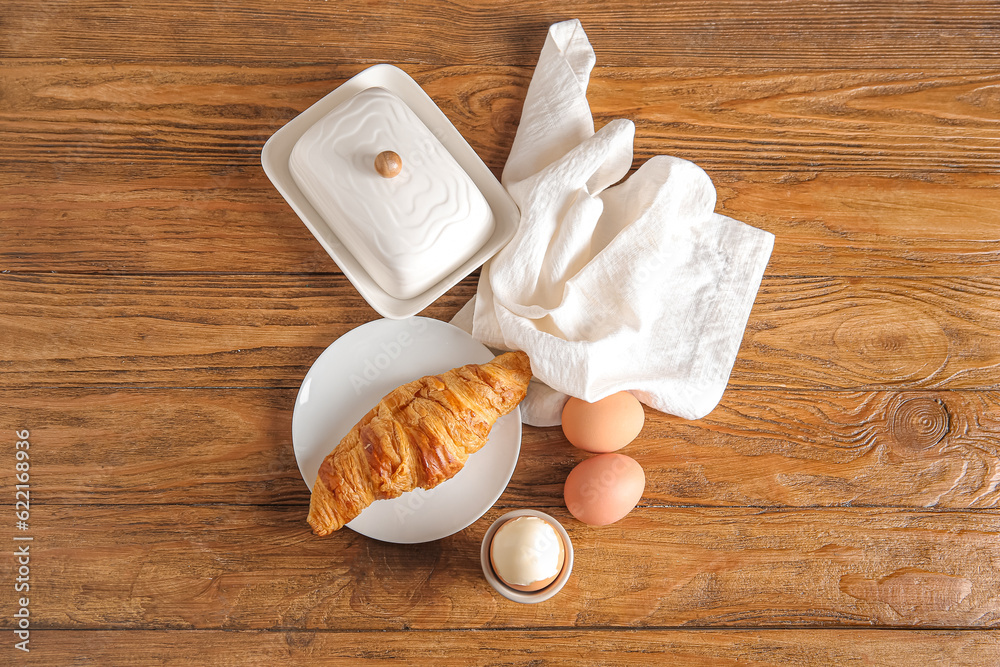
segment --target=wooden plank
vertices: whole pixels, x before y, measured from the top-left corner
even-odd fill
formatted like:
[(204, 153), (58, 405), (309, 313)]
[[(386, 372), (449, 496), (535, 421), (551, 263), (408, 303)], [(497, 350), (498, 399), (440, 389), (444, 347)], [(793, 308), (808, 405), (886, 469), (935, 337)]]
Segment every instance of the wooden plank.
[(204, 166), (179, 168), (175, 175), (156, 178), (140, 174), (119, 181), (114, 165), (100, 164), (68, 174), (52, 172), (62, 168), (55, 163), (29, 176), (3, 175), (0, 192), (0, 270), (9, 271), (148, 273), (181, 272), (273, 272), (284, 273), (339, 272), (338, 267), (271, 185), (259, 167), (243, 166), (223, 176)]
[(879, 2), (851, 1), (831, 5), (800, 2), (732, 1), (707, 4), (694, 0), (651, 5), (637, 1), (573, 3), (536, 0), (511, 4), (498, 1), (461, 0), (444, 6), (427, 3), (391, 5), (352, 0), (330, 4), (288, 0), (278, 12), (265, 0), (252, 0), (228, 7), (192, 0), (161, 6), (108, 0), (82, 5), (74, 3), (38, 8), (28, 4), (11, 7), (5, 14), (0, 57), (108, 58), (121, 62), (256, 62), (267, 61), (374, 62), (378, 61), (533, 65), (549, 24), (570, 17), (580, 17), (603, 64), (683, 66), (690, 63), (836, 67), (901, 67), (962, 62), (997, 65), (993, 26), (999, 18), (996, 4), (983, 0), (941, 0), (900, 7)]
[[(642, 506), (675, 505), (778, 507), (876, 506), (956, 508), (992, 508), (1000, 503), (996, 481), (1000, 472), (1000, 394), (993, 392), (807, 392), (729, 390), (714, 413), (695, 423), (648, 410), (646, 424), (639, 438), (622, 451), (641, 463), (647, 476)], [(31, 468), (41, 481), (31, 492), (39, 505), (116, 503), (121, 506), (152, 503), (270, 505), (306, 506), (310, 496), (297, 468), (291, 441), (291, 418), (296, 389), (69, 389), (47, 388), (0, 391), (0, 434), (29, 428), (37, 454)], [(567, 443), (559, 429), (524, 428), (520, 462), (499, 504), (511, 507), (563, 507), (562, 485), (571, 469), (587, 456)]]
[(53, 630), (31, 631), (32, 654), (21, 657), (18, 664), (68, 664), (88, 660), (98, 664), (189, 665), (199, 667), (209, 663), (217, 667), (341, 664), (348, 659), (352, 665), (400, 664), (433, 664), (448, 667), (495, 664), (499, 660), (512, 667), (532, 667), (542, 664), (594, 664), (625, 667), (648, 665), (747, 667), (781, 664), (887, 666), (940, 664), (991, 667), (1000, 661), (999, 631), (799, 630), (756, 629), (752, 630), (639, 630), (507, 631), (443, 632), (429, 631), (375, 632), (142, 630), (138, 631), (97, 630), (93, 631)]
[[(337, 272), (337, 267), (256, 166), (239, 166), (223, 172), (204, 165), (179, 165), (173, 174), (156, 177), (140, 173), (119, 182), (118, 166), (93, 162), (67, 173), (61, 163), (26, 165), (22, 174), (0, 176), (0, 270), (47, 272)], [(766, 273), (770, 276), (931, 276), (1000, 277), (1000, 192), (994, 175), (817, 173), (796, 175), (739, 171), (710, 173), (718, 188), (718, 211), (776, 234), (776, 244)]]
[[(0, 375), (17, 380), (18, 387), (54, 383), (47, 369), (60, 368), (55, 384), (133, 383), (136, 369), (151, 369), (147, 384), (236, 386), (250, 384), (297, 386), (316, 357), (335, 339), (358, 325), (379, 318), (343, 276), (155, 276), (82, 277), (8, 274), (0, 277), (6, 292), (2, 300), (6, 326), (0, 330), (0, 348), (9, 350), (0, 365)], [(457, 296), (445, 296), (426, 312), (432, 316), (452, 316), (475, 290), (474, 281), (468, 278)]]
[(957, 175), (909, 174), (883, 175), (836, 173), (792, 174), (774, 175), (761, 172), (711, 172), (718, 194), (717, 211), (776, 234), (775, 246), (766, 273), (770, 276), (933, 276), (996, 277), (1000, 250), (1000, 194), (995, 175)]
[(991, 295), (1000, 285), (990, 280), (966, 279), (857, 278), (839, 279), (766, 279), (762, 284), (729, 386), (768, 386), (817, 389), (910, 388), (986, 388), (997, 386), (995, 368), (1000, 362), (1000, 342), (993, 333), (1000, 324), (1000, 309)]
[[(930, 511), (864, 509), (784, 510), (664, 508), (638, 509), (616, 524), (596, 529), (578, 523), (563, 510), (549, 510), (566, 527), (575, 548), (574, 572), (563, 590), (547, 604), (523, 605), (506, 601), (490, 588), (480, 570), (479, 549), (484, 530), (504, 509), (497, 507), (459, 534), (420, 546), (376, 542), (345, 529), (326, 539), (311, 535), (301, 507), (170, 506), (31, 506), (30, 543), (30, 593), (40, 602), (31, 609), (32, 629), (353, 629), (572, 628), (842, 626), (993, 627), (999, 619), (1000, 510)], [(10, 610), (17, 594), (11, 585), (0, 589), (0, 602)], [(10, 629), (12, 616), (0, 622)]]
[[(48, 274), (0, 274), (0, 302), (6, 325), (0, 329), (0, 348), (7, 352), (0, 364), (0, 378), (6, 387), (119, 384), (190, 386), (297, 386), (318, 354), (338, 336), (377, 316), (343, 276), (231, 275), (96, 276)], [(875, 278), (767, 278), (762, 284), (730, 382), (731, 388), (840, 389), (1000, 389), (996, 368), (1000, 361), (1000, 279), (928, 278)], [(474, 293), (477, 279), (470, 276), (424, 312), (431, 317), (448, 320)]]
[[(1000, 166), (1000, 136), (989, 101), (1000, 80), (996, 67), (929, 69), (925, 66), (916, 69), (814, 70), (798, 71), (706, 68), (600, 67), (595, 70), (587, 93), (598, 127), (619, 116), (633, 119), (637, 125), (635, 151), (638, 162), (663, 153), (690, 159), (707, 169), (800, 172), (859, 171), (969, 173), (994, 174)], [(130, 180), (175, 177), (178, 165), (208, 168), (212, 185), (224, 184), (238, 167), (258, 166), (260, 147), (283, 124), (364, 67), (358, 64), (239, 67), (235, 65), (157, 67), (101, 62), (41, 62), (17, 60), (0, 71), (0, 148), (8, 161), (55, 163), (57, 177), (111, 162)], [(408, 66), (409, 70), (489, 166), (499, 173), (513, 140), (532, 67)]]

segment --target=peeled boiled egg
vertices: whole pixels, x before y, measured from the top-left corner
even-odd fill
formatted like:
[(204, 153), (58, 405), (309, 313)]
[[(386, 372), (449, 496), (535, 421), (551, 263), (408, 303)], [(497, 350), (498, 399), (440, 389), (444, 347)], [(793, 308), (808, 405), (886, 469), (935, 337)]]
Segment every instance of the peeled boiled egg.
[(490, 562), (498, 578), (506, 585), (516, 590), (527, 592), (537, 591), (553, 583), (563, 569), (565, 558), (565, 547), (562, 539), (551, 524), (540, 518), (532, 516), (523, 516), (504, 522), (494, 534), (490, 547)]
[(641, 431), (644, 423), (644, 411), (639, 401), (629, 393), (622, 391), (592, 403), (573, 397), (568, 400), (562, 412), (562, 429), (570, 443), (583, 450), (596, 453), (612, 452), (622, 448), (634, 440)]
[(643, 494), (645, 486), (645, 474), (639, 463), (627, 456), (615, 453), (605, 453), (582, 461), (569, 473), (564, 488), (564, 497), (567, 508), (574, 517), (586, 524), (598, 526), (610, 524), (622, 519), (637, 505)]

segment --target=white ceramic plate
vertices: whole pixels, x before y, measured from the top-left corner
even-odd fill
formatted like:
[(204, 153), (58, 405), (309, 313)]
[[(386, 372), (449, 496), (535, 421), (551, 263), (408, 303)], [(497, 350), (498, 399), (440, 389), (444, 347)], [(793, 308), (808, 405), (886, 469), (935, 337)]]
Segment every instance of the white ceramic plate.
[[(513, 236), (520, 218), (517, 206), (495, 176), (436, 104), (411, 77), (399, 68), (386, 64), (379, 64), (364, 70), (309, 107), (278, 130), (269, 138), (262, 149), (261, 160), (264, 171), (274, 186), (367, 302), (384, 317), (397, 319), (409, 317), (418, 313), (501, 249)], [(382, 87), (399, 97), (440, 141), (481, 191), (493, 212), (495, 223), (494, 233), (472, 257), (432, 287), (409, 299), (399, 299), (390, 295), (379, 286), (338, 238), (335, 232), (309, 202), (297, 185), (289, 170), (289, 160), (293, 147), (306, 130), (341, 103), (358, 93), (372, 87)]]
[[(353, 329), (330, 345), (313, 364), (302, 383), (293, 409), (292, 436), (295, 457), (304, 480), (311, 490), (321, 462), (359, 420), (387, 394), (403, 383), (431, 374), (437, 374), (468, 363), (486, 363), (495, 356), (465, 332), (443, 321), (420, 317), (401, 320), (380, 319)], [(517, 463), (521, 438), (521, 424), (519, 407), (496, 422), (485, 447), (470, 456), (464, 468), (451, 479), (430, 490), (417, 489), (394, 499), (376, 501), (346, 526), (368, 537), (394, 543), (419, 543), (443, 538), (464, 529), (490, 509), (505, 489)]]

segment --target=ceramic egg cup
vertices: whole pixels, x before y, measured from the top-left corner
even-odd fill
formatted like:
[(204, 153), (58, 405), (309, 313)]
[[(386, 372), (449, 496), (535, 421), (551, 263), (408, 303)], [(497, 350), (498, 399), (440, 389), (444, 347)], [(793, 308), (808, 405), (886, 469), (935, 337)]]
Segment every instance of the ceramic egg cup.
[[(561, 524), (551, 516), (535, 510), (524, 509), (508, 512), (493, 522), (484, 536), (481, 548), (481, 565), (485, 578), (496, 591), (511, 601), (527, 604), (539, 603), (549, 599), (558, 593), (568, 581), (572, 570), (574, 559), (573, 547), (568, 534)], [(523, 516), (533, 516), (549, 523), (556, 531), (563, 541), (565, 549), (564, 566), (554, 582), (538, 591), (526, 592), (516, 590), (503, 583), (496, 575), (490, 561), (490, 547), (494, 536), (499, 528), (507, 521)]]

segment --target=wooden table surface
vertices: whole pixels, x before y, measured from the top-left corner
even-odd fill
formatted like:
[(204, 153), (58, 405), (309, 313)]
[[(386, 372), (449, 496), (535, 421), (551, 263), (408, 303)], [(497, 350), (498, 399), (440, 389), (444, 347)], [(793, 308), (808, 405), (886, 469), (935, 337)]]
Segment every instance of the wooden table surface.
[[(992, 1), (827, 3), (754, 0), (647, 2), (420, 2), (310, 1), (42, 2), (6, 2), (0, 26), (0, 472), (4, 497), (0, 664), (246, 665), (345, 663), (707, 665), (747, 664), (994, 665), (1000, 662), (1000, 179), (1000, 4)], [(276, 129), (355, 73), (376, 62), (397, 63), (421, 84), (498, 176), (509, 152), (529, 79), (550, 23), (580, 17), (598, 57), (588, 94), (598, 126), (620, 116), (636, 121), (636, 166), (657, 153), (681, 156), (704, 167), (719, 188), (718, 211), (775, 233), (776, 243), (727, 391), (716, 411), (693, 423), (647, 410), (646, 429), (626, 451), (647, 470), (647, 487), (639, 508), (617, 524), (597, 529), (576, 522), (563, 507), (562, 482), (583, 454), (566, 444), (559, 429), (525, 428), (520, 462), (504, 495), (485, 517), (452, 537), (415, 547), (380, 543), (346, 530), (320, 539), (305, 524), (308, 493), (295, 464), (289, 428), (297, 387), (319, 353), (341, 334), (377, 317), (269, 183), (259, 163), (261, 145)], [(510, 508), (539, 508), (564, 521), (576, 548), (576, 566), (567, 587), (549, 603), (519, 606), (496, 595), (481, 575), (477, 549), (489, 521)], [(424, 311), (447, 320), (475, 291), (471, 276)], [(25, 528), (17, 528), (15, 476), (19, 462), (31, 497)], [(16, 648), (18, 626), (28, 624), (28, 654)]]

